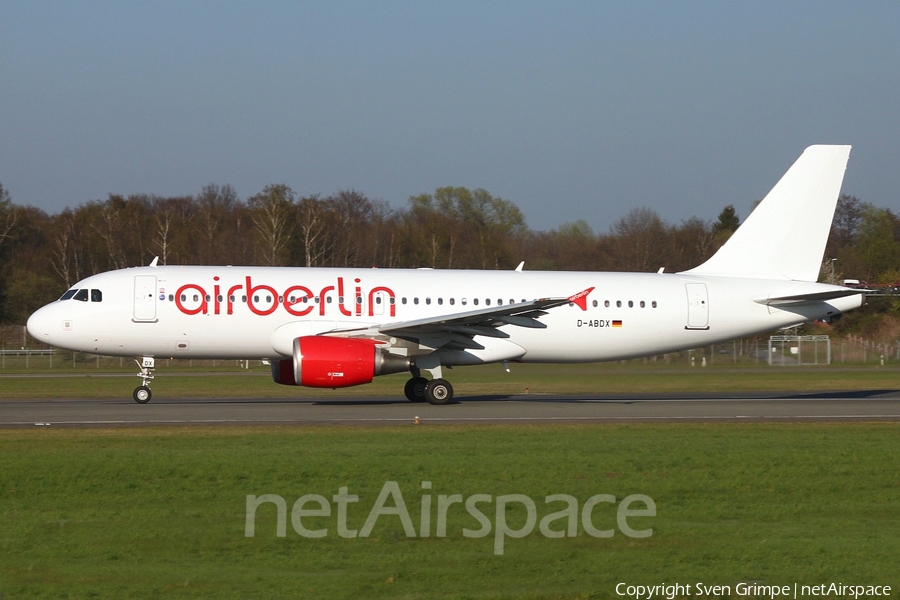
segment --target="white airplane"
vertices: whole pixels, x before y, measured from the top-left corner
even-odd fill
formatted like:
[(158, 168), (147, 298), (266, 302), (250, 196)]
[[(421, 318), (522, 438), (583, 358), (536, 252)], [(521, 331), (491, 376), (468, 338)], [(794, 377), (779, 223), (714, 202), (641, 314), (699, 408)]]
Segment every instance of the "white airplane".
[(404, 392), (408, 400), (444, 404), (453, 400), (453, 386), (442, 377), (442, 367), (513, 361), (554, 363), (620, 360), (704, 346), (818, 319), (829, 319), (863, 304), (865, 291), (816, 282), (851, 147), (820, 145), (808, 148), (721, 249), (701, 266), (679, 273), (531, 272), (519, 268), (507, 271), (197, 266), (151, 266), (105, 272), (79, 281), (58, 300), (36, 311), (27, 321), (28, 332), (38, 341), (65, 349), (105, 355), (137, 357), (142, 383), (132, 394), (137, 403), (150, 401), (155, 357), (270, 360), (274, 382), (278, 384), (336, 388), (368, 383), (377, 375), (410, 371)]

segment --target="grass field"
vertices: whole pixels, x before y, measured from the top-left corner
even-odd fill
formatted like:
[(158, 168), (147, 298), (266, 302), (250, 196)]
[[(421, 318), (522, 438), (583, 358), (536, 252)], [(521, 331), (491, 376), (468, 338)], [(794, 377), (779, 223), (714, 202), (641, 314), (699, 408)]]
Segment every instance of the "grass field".
[[(898, 524), (900, 520), (900, 449), (898, 424), (824, 424), (500, 426), (413, 426), (393, 428), (168, 428), (0, 431), (0, 597), (15, 598), (617, 598), (615, 584), (696, 583), (734, 585), (742, 581), (781, 585), (839, 583), (900, 586)], [(524, 494), (536, 501), (538, 520), (563, 506), (543, 503), (548, 494), (570, 494), (581, 504), (595, 494), (647, 495), (656, 503), (657, 516), (630, 519), (636, 529), (653, 528), (652, 536), (598, 538), (587, 535), (579, 521), (577, 536), (551, 539), (535, 531), (521, 539), (506, 538), (503, 555), (494, 554), (494, 536), (467, 538), (461, 529), (478, 529), (479, 523), (458, 503), (448, 510), (446, 537), (407, 537), (398, 516), (380, 516), (369, 538), (346, 539), (336, 534), (336, 517), (304, 517), (305, 527), (329, 529), (326, 536), (315, 540), (298, 535), (288, 520), (286, 537), (277, 537), (275, 505), (259, 507), (255, 537), (245, 537), (246, 495), (278, 494), (290, 505), (304, 494), (319, 494), (330, 500), (343, 485), (360, 500), (348, 506), (347, 526), (360, 530), (385, 481), (397, 481), (417, 530), (423, 493), (433, 496), (432, 515), (439, 495)], [(596, 527), (617, 529), (615, 507), (605, 503), (592, 512)], [(513, 503), (504, 513), (512, 529), (524, 526), (525, 508)], [(496, 524), (492, 503), (481, 508)], [(432, 481), (432, 490), (423, 491), (421, 481)]]

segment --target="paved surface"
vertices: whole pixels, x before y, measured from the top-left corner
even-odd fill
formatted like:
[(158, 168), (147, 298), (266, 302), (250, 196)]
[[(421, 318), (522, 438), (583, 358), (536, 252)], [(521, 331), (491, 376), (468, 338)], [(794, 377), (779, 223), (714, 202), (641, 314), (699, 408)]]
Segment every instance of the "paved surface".
[(154, 398), (149, 404), (139, 405), (128, 399), (57, 399), (7, 400), (0, 402), (0, 427), (71, 426), (134, 426), (160, 424), (389, 424), (413, 423), (417, 417), (421, 423), (435, 424), (454, 423), (636, 422), (675, 422), (698, 421), (736, 422), (759, 421), (900, 421), (900, 390), (872, 390), (860, 392), (719, 394), (614, 395), (602, 394), (567, 396), (545, 395), (482, 396), (458, 398), (461, 402), (445, 406), (412, 403), (393, 397), (357, 397), (341, 395), (325, 398), (216, 398), (190, 399)]

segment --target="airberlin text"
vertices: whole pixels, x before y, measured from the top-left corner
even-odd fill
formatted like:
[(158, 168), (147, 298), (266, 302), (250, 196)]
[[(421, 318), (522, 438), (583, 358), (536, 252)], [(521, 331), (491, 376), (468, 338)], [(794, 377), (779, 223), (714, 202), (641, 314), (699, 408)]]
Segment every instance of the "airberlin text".
[(187, 315), (234, 314), (235, 304), (245, 303), (252, 313), (261, 316), (273, 314), (280, 308), (294, 316), (305, 316), (315, 312), (320, 316), (326, 315), (326, 306), (331, 307), (332, 292), (337, 294), (337, 308), (344, 317), (363, 316), (364, 307), (368, 316), (374, 316), (378, 312), (388, 310), (391, 317), (396, 316), (395, 292), (386, 286), (375, 286), (364, 291), (359, 278), (354, 278), (352, 286), (345, 286), (344, 277), (337, 277), (333, 285), (327, 285), (316, 291), (305, 285), (295, 284), (281, 290), (263, 283), (254, 283), (248, 274), (244, 282), (232, 285), (222, 285), (218, 276), (213, 277), (212, 285), (205, 287), (195, 283), (185, 284), (178, 288), (174, 296), (174, 302), (179, 311)]
[[(464, 499), (461, 494), (439, 494), (433, 503), (431, 482), (422, 480), (418, 529), (414, 524), (397, 481), (386, 481), (360, 529), (350, 529), (348, 505), (360, 502), (360, 495), (350, 494), (348, 486), (341, 487), (331, 499), (335, 506), (335, 530), (340, 538), (366, 538), (372, 535), (379, 517), (396, 517), (407, 538), (446, 537), (455, 527), (448, 525), (448, 516), (465, 538), (484, 538), (493, 533), (493, 553), (502, 556), (507, 538), (523, 538), (532, 533), (536, 525), (543, 536), (549, 538), (577, 537), (579, 526), (588, 535), (598, 538), (611, 538), (615, 535), (614, 522), (623, 534), (632, 538), (649, 538), (653, 532), (652, 528), (636, 529), (649, 524), (646, 517), (656, 517), (656, 505), (650, 497), (642, 494), (631, 494), (618, 502), (612, 494), (591, 495), (581, 506), (573, 495), (555, 494), (544, 497), (545, 505), (556, 510), (546, 513), (538, 524), (538, 510), (535, 500), (524, 494), (491, 495), (487, 494), (473, 494)], [(331, 502), (323, 495), (307, 493), (294, 502), (290, 515), (291, 525), (300, 536), (307, 538), (325, 538), (329, 533), (329, 524), (333, 514)], [(272, 504), (277, 508), (275, 530), (276, 537), (286, 537), (288, 512), (285, 499), (277, 494), (246, 495), (245, 537), (255, 537), (257, 512), (262, 505)], [(396, 525), (394, 520), (382, 519), (382, 527)], [(464, 527), (468, 521), (480, 527), (474, 529)], [(264, 514), (267, 521), (272, 517), (267, 510)], [(490, 510), (490, 503), (495, 503), (495, 510)], [(478, 505), (488, 505), (486, 511)], [(432, 531), (432, 516), (436, 525)]]

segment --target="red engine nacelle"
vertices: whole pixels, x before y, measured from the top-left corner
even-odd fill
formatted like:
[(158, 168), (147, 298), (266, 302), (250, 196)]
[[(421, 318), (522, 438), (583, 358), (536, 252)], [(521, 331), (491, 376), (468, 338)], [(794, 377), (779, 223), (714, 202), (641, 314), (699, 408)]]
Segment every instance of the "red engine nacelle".
[(410, 367), (408, 358), (386, 353), (377, 348), (378, 342), (372, 340), (318, 336), (304, 336), (294, 340), (293, 359), (273, 360), (271, 364), (273, 380), (278, 384), (333, 388), (353, 386), (372, 382), (373, 376), (405, 371)]

